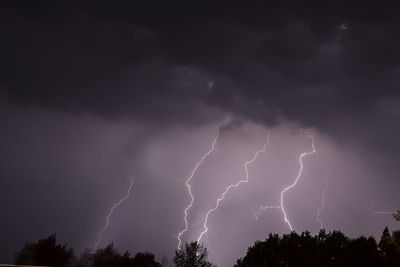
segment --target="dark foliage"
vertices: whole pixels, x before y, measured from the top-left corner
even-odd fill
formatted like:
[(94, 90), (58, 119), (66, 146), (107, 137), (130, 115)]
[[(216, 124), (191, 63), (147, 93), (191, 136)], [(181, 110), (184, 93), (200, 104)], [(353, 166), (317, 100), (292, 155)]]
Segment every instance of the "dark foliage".
[(132, 265), (129, 266), (146, 267), (161, 267), (161, 264), (155, 261), (154, 256), (153, 254), (145, 252), (144, 253), (140, 252), (136, 254), (132, 261)]
[(210, 267), (213, 265), (207, 260), (207, 256), (208, 254), (206, 248), (196, 242), (192, 242), (189, 244), (185, 243), (185, 248), (181, 250), (176, 250), (175, 252), (175, 256), (173, 260), (173, 261), (177, 267)]
[(81, 256), (77, 264), (77, 267), (105, 267), (109, 266), (122, 267), (162, 267), (159, 263), (155, 261), (155, 258), (153, 254), (145, 252), (138, 252), (133, 259), (130, 255), (128, 251), (121, 255), (114, 247), (111, 242), (108, 246), (102, 249), (99, 249), (93, 254), (87, 251)]
[[(327, 233), (322, 229), (318, 235), (313, 236), (308, 232), (304, 232), (300, 235), (294, 232), (281, 236), (271, 233), (265, 241), (256, 241), (254, 245), (248, 249), (246, 256), (237, 260), (236, 267), (258, 267), (269, 266), (274, 267), (283, 266), (288, 267), (319, 266), (323, 267), (336, 266), (366, 266), (389, 267), (400, 266), (400, 231), (394, 231), (391, 235), (387, 226), (382, 234), (379, 244), (371, 237), (367, 238), (363, 236), (356, 238), (349, 238), (339, 231), (335, 231)], [(153, 267), (170, 266), (169, 260), (165, 256), (162, 265), (156, 261), (153, 254), (146, 252), (138, 252), (133, 258), (128, 251), (121, 255), (114, 247), (112, 242), (105, 248), (98, 249), (94, 254), (87, 249), (77, 261), (71, 249), (67, 249), (66, 245), (60, 245), (56, 243), (56, 235), (54, 234), (33, 244), (27, 243), (15, 256), (15, 264), (52, 266), (101, 267), (111, 266), (116, 267)], [(207, 258), (208, 254), (206, 248), (196, 242), (191, 242), (190, 245), (186, 243), (184, 249), (175, 251), (173, 262), (175, 267), (211, 267), (212, 265)]]
[(35, 244), (26, 243), (21, 251), (17, 252), (15, 256), (15, 264), (38, 265), (63, 267), (72, 264), (74, 257), (72, 249), (67, 249), (65, 245), (56, 245), (56, 235), (54, 234), (47, 238), (40, 240)]
[(382, 257), (383, 257), (385, 262), (385, 266), (399, 266), (400, 264), (400, 232), (398, 231), (393, 232), (392, 237), (389, 233), (389, 231), (387, 227), (386, 227), (383, 232), (381, 239), (379, 243), (379, 247), (382, 253)]
[(311, 236), (309, 232), (304, 232), (300, 235), (294, 232), (290, 234), (281, 236), (270, 234), (268, 238), (264, 241), (257, 241), (253, 246), (249, 248), (245, 257), (238, 260), (235, 267), (260, 266), (319, 266), (400, 266), (400, 233), (394, 232), (392, 236), (389, 234), (389, 230), (385, 228), (380, 242), (378, 246), (374, 238), (371, 237), (367, 238), (362, 236), (358, 238), (354, 239), (349, 238), (339, 231), (334, 231), (327, 234), (325, 230), (321, 230), (319, 234), (315, 236)]

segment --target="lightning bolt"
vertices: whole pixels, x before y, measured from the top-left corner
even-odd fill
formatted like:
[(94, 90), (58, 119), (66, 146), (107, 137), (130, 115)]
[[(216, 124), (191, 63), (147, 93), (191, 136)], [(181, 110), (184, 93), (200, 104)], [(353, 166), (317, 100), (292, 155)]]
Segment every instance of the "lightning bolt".
[(220, 131), (220, 123), (217, 127), (216, 135), (213, 140), (212, 144), (209, 150), (202, 156), (200, 160), (196, 162), (195, 166), (190, 175), (187, 179), (185, 183), (188, 192), (190, 197), (190, 201), (189, 205), (185, 208), (184, 213), (184, 219), (185, 225), (184, 229), (180, 232), (179, 233), (177, 237), (178, 241), (178, 247), (177, 247), (180, 251), (182, 242), (181, 237), (188, 229), (188, 222), (187, 218), (188, 216), (188, 212), (191, 208), (195, 199), (192, 193), (191, 188), (190, 182), (194, 176), (196, 172), (199, 167), (204, 161), (214, 150)]
[(110, 223), (110, 219), (115, 209), (123, 203), (129, 196), (134, 184), (134, 180), (132, 177), (131, 183), (126, 194), (122, 199), (112, 206), (106, 218), (106, 223), (105, 225), (98, 235), (98, 238), (96, 243), (92, 251), (92, 255), (95, 252), (98, 246), (101, 241), (101, 238), (103, 234), (107, 229)]
[(312, 135), (307, 133), (305, 134), (311, 139), (312, 145), (312, 151), (310, 152), (304, 152), (300, 155), (299, 160), (300, 168), (298, 174), (293, 183), (284, 189), (281, 193), (281, 199), (280, 201), (281, 205), (281, 209), (284, 215), (284, 219), (285, 221), (288, 225), (291, 231), (293, 231), (293, 228), (291, 223), (287, 217), (287, 213), (284, 206), (284, 197), (285, 193), (292, 189), (292, 188), (296, 186), (302, 174), (303, 169), (304, 167), (303, 162), (303, 158), (316, 152), (315, 148), (314, 139)]
[(269, 143), (269, 137), (270, 135), (268, 131), (267, 140), (265, 144), (264, 143), (263, 149), (257, 151), (252, 159), (248, 161), (246, 161), (244, 166), (245, 168), (245, 179), (241, 180), (238, 182), (234, 184), (230, 184), (216, 201), (216, 205), (211, 209), (208, 210), (205, 217), (203, 225), (204, 229), (200, 234), (197, 240), (198, 244), (199, 243), (203, 236), (207, 233), (208, 229), (207, 225), (210, 214), (217, 210), (221, 201), (223, 201), (227, 193), (233, 188), (237, 188), (240, 184), (249, 182), (248, 165), (254, 163), (257, 159), (259, 154), (265, 152), (267, 147)]
[(326, 180), (325, 186), (322, 193), (322, 201), (321, 205), (318, 209), (317, 211), (317, 215), (316, 219), (320, 225), (320, 229), (323, 229), (324, 227), (324, 226), (321, 220), (320, 219), (320, 212), (324, 209), (325, 203), (325, 195), (328, 188), (328, 177)]
[(258, 211), (253, 215), (255, 216), (257, 220), (258, 218), (262, 212), (268, 209), (280, 209), (282, 212), (284, 216), (284, 220), (287, 224), (289, 227), (291, 231), (293, 231), (293, 227), (291, 223), (288, 218), (287, 213), (285, 209), (284, 202), (284, 197), (287, 192), (297, 185), (298, 182), (302, 174), (303, 169), (304, 167), (303, 162), (303, 158), (312, 154), (316, 153), (315, 147), (314, 138), (311, 134), (307, 133), (304, 133), (311, 139), (312, 147), (312, 151), (308, 152), (304, 152), (300, 154), (298, 161), (300, 166), (298, 173), (294, 180), (294, 182), (282, 190), (280, 196), (280, 205), (278, 206), (261, 206)]
[(396, 212), (390, 211), (376, 211), (372, 209), (370, 209), (371, 213), (374, 215), (392, 215)]

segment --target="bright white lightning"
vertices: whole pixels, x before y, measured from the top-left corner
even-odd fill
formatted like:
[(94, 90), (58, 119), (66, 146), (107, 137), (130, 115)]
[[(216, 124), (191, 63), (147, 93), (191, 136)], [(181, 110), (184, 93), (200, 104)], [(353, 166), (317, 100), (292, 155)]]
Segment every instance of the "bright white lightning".
[(191, 188), (190, 182), (191, 180), (194, 176), (196, 172), (199, 167), (204, 161), (214, 150), (220, 131), (220, 125), (217, 126), (217, 131), (216, 135), (213, 140), (212, 144), (210, 148), (201, 158), (198, 162), (196, 162), (195, 166), (191, 173), (191, 174), (187, 179), (185, 183), (190, 197), (190, 201), (189, 205), (185, 208), (184, 212), (184, 216), (185, 228), (180, 232), (179, 233), (177, 237), (178, 241), (178, 247), (177, 247), (180, 251), (182, 242), (181, 237), (188, 229), (188, 222), (187, 218), (188, 216), (188, 212), (191, 208), (193, 205), (195, 199), (192, 193)]
[(115, 209), (123, 203), (129, 196), (132, 188), (134, 184), (134, 180), (132, 177), (131, 183), (126, 194), (122, 199), (112, 206), (106, 218), (106, 223), (102, 230), (100, 232), (96, 243), (92, 251), (93, 254), (96, 250), (98, 246), (101, 241), (101, 238), (103, 234), (107, 229), (110, 223), (110, 219)]
[(258, 211), (253, 215), (255, 216), (257, 220), (258, 218), (262, 212), (268, 209), (281, 209), (284, 216), (284, 220), (287, 224), (289, 227), (291, 231), (293, 231), (293, 227), (287, 216), (287, 213), (285, 209), (284, 202), (284, 197), (285, 193), (286, 193), (294, 187), (296, 186), (302, 174), (303, 169), (304, 167), (303, 162), (303, 158), (312, 154), (316, 153), (315, 147), (314, 138), (311, 134), (307, 133), (305, 134), (311, 139), (312, 145), (312, 151), (308, 152), (304, 152), (300, 154), (299, 161), (300, 168), (298, 173), (293, 183), (288, 186), (281, 191), (280, 198), (280, 205), (278, 206), (261, 206)]
[(303, 168), (304, 167), (303, 162), (303, 158), (306, 156), (314, 154), (316, 152), (315, 148), (314, 139), (312, 135), (307, 133), (305, 134), (311, 139), (312, 143), (312, 151), (310, 152), (304, 152), (300, 155), (299, 160), (300, 168), (298, 174), (293, 183), (284, 189), (281, 193), (280, 203), (281, 209), (284, 215), (284, 219), (285, 221), (288, 225), (291, 231), (293, 231), (293, 228), (291, 223), (287, 217), (287, 213), (285, 209), (284, 202), (284, 197), (285, 193), (289, 191), (291, 189), (296, 186), (302, 174)]
[(245, 179), (241, 180), (238, 182), (234, 184), (230, 184), (216, 201), (216, 205), (211, 209), (207, 211), (204, 221), (203, 225), (204, 229), (200, 234), (197, 240), (198, 244), (199, 243), (203, 236), (207, 233), (208, 229), (207, 225), (210, 214), (217, 210), (221, 201), (223, 201), (227, 193), (233, 188), (237, 188), (240, 184), (249, 182), (248, 165), (254, 163), (257, 159), (259, 154), (265, 152), (267, 147), (269, 143), (269, 133), (268, 131), (267, 140), (265, 144), (264, 143), (263, 149), (257, 151), (252, 159), (248, 161), (246, 161), (244, 165), (245, 169)]
[(323, 229), (324, 227), (324, 226), (321, 220), (320, 219), (320, 212), (324, 209), (325, 205), (325, 198), (326, 192), (328, 188), (328, 177), (326, 180), (325, 186), (322, 193), (322, 201), (321, 205), (318, 209), (317, 211), (317, 215), (316, 219), (320, 225), (320, 229)]

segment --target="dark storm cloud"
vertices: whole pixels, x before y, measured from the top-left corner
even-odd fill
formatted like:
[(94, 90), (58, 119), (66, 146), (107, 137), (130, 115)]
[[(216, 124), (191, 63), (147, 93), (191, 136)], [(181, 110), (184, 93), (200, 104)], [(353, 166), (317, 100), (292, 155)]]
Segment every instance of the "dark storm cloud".
[[(218, 121), (223, 121), (215, 152), (199, 171), (192, 184), (197, 200), (190, 218), (192, 224), (212, 205), (228, 183), (238, 181), (244, 174), (243, 164), (265, 143), (267, 127), (271, 132), (271, 144), (258, 163), (250, 166), (251, 182), (233, 192), (210, 221), (210, 240), (228, 264), (244, 254), (247, 247), (270, 231), (285, 233), (287, 229), (279, 212), (268, 213), (260, 223), (253, 220), (253, 211), (261, 204), (277, 204), (280, 190), (289, 183), (298, 170), (297, 154), (309, 150), (310, 141), (298, 132), (301, 127), (315, 133), (317, 154), (306, 161), (305, 174), (300, 186), (290, 194), (287, 205), (297, 229), (319, 230), (314, 211), (319, 207), (321, 191), (328, 175), (330, 184), (323, 220), (330, 229), (339, 229), (351, 234), (379, 234), (384, 224), (396, 224), (390, 217), (372, 217), (368, 208), (387, 210), (395, 209), (398, 202), (400, 146), (399, 108), (400, 20), (395, 6), (387, 4), (371, 5), (361, 3), (280, 4), (264, 1), (198, 1), (151, 3), (102, 2), (58, 3), (51, 1), (2, 1), (0, 12), (0, 209), (4, 218), (0, 224), (1, 247), (0, 258), (9, 262), (24, 242), (33, 242), (55, 231), (60, 240), (67, 242), (79, 253), (94, 243), (110, 206), (124, 193), (131, 177), (135, 177), (135, 187), (130, 200), (116, 212), (109, 230), (105, 233), (102, 246), (113, 240), (121, 250), (128, 249), (132, 252), (146, 250), (170, 256), (176, 247), (176, 235), (183, 227), (182, 213), (189, 200), (184, 181), (210, 144)], [(201, 223), (188, 232), (184, 240), (196, 240)], [(239, 240), (242, 247), (231, 248)]]
[[(379, 100), (397, 95), (399, 53), (396, 48), (400, 45), (399, 19), (391, 5), (380, 6), (379, 13), (374, 5), (350, 5), (339, 2), (306, 6), (298, 4), (285, 5), (257, 2), (244, 4), (223, 2), (215, 3), (192, 3), (168, 2), (161, 4), (134, 4), (84, 3), (77, 5), (42, 2), (38, 4), (17, 2), (2, 8), (1, 83), (11, 101), (21, 104), (35, 104), (76, 112), (87, 112), (107, 117), (128, 116), (143, 118), (192, 121), (203, 117), (198, 108), (208, 106), (247, 116), (253, 119), (271, 122), (282, 116), (309, 125), (323, 127), (327, 117), (334, 119), (343, 115), (364, 113)], [(211, 80), (214, 84), (212, 88), (207, 85)]]

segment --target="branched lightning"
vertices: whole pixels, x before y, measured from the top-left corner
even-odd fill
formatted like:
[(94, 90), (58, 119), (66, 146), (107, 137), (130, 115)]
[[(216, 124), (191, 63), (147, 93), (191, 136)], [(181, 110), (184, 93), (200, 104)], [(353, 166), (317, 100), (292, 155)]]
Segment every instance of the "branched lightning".
[(103, 234), (107, 229), (110, 223), (110, 219), (115, 209), (123, 203), (129, 196), (132, 188), (134, 184), (134, 180), (132, 177), (131, 183), (126, 194), (122, 199), (112, 206), (106, 218), (106, 223), (105, 225), (98, 235), (98, 238), (96, 243), (92, 251), (93, 254), (96, 250), (98, 246), (101, 241), (101, 238)]
[(187, 179), (185, 183), (186, 187), (190, 197), (190, 201), (189, 205), (185, 208), (184, 213), (184, 219), (185, 225), (184, 229), (180, 232), (179, 233), (177, 237), (178, 241), (178, 248), (180, 251), (182, 242), (181, 237), (188, 229), (188, 222), (187, 218), (188, 216), (188, 212), (191, 208), (193, 205), (194, 200), (195, 200), (193, 195), (191, 189), (190, 181), (194, 176), (196, 172), (199, 167), (204, 161), (214, 150), (220, 131), (220, 125), (217, 126), (217, 131), (216, 135), (213, 140), (212, 144), (210, 148), (201, 158), (198, 162), (196, 162), (195, 166), (190, 175)]
[(239, 186), (243, 183), (247, 183), (249, 181), (248, 166), (250, 164), (254, 163), (257, 159), (259, 154), (265, 152), (267, 147), (269, 143), (269, 133), (268, 131), (267, 140), (265, 144), (264, 143), (263, 149), (257, 151), (254, 156), (251, 160), (245, 162), (244, 166), (245, 170), (245, 179), (241, 180), (238, 182), (234, 184), (230, 184), (216, 201), (216, 205), (212, 208), (207, 211), (204, 221), (203, 225), (204, 229), (200, 234), (197, 240), (198, 244), (199, 243), (203, 236), (207, 233), (208, 229), (207, 225), (210, 214), (217, 210), (221, 201), (223, 201), (227, 193), (233, 188), (235, 188)]
[(326, 180), (325, 186), (322, 193), (322, 201), (321, 205), (318, 209), (317, 211), (317, 215), (316, 219), (320, 225), (320, 229), (323, 229), (324, 227), (324, 226), (321, 220), (320, 219), (320, 212), (324, 209), (325, 205), (325, 195), (328, 188), (328, 177)]
[(280, 196), (280, 205), (278, 206), (261, 206), (258, 211), (253, 215), (255, 216), (257, 220), (258, 218), (262, 212), (268, 209), (281, 209), (284, 216), (284, 220), (287, 224), (289, 227), (291, 231), (293, 231), (293, 227), (287, 216), (287, 213), (285, 209), (284, 202), (284, 197), (285, 193), (286, 193), (294, 187), (296, 186), (302, 174), (303, 169), (304, 167), (303, 162), (303, 158), (312, 154), (316, 153), (315, 147), (314, 138), (311, 134), (307, 133), (305, 134), (311, 139), (312, 145), (312, 151), (308, 152), (304, 152), (300, 154), (298, 161), (300, 166), (300, 168), (296, 177), (295, 178), (294, 182), (282, 190)]
[(303, 169), (304, 165), (303, 164), (303, 158), (306, 156), (314, 154), (316, 152), (314, 143), (314, 139), (312, 135), (307, 133), (306, 135), (311, 139), (312, 143), (312, 151), (310, 152), (304, 152), (300, 155), (299, 160), (300, 168), (298, 174), (293, 183), (284, 189), (281, 193), (280, 204), (281, 202), (281, 209), (284, 215), (284, 219), (285, 221), (288, 225), (291, 231), (293, 231), (293, 229), (292, 225), (287, 217), (287, 214), (284, 205), (284, 197), (285, 193), (289, 191), (291, 189), (296, 186), (301, 176)]

